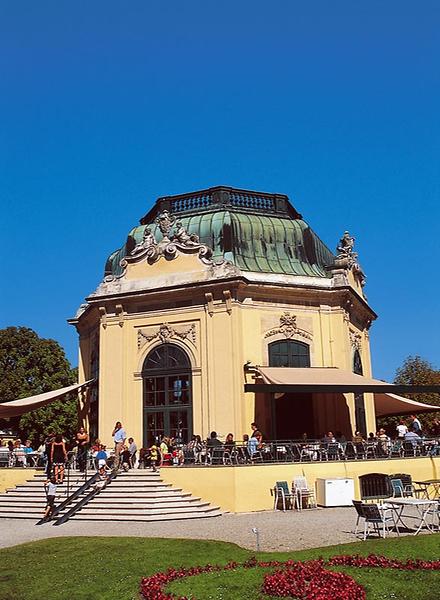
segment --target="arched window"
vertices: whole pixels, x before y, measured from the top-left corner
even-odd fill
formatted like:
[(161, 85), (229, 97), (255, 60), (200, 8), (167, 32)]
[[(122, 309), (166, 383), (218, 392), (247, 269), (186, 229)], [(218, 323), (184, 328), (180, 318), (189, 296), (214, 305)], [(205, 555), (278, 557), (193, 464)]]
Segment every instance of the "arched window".
[(269, 366), (274, 367), (310, 367), (310, 349), (308, 345), (299, 341), (289, 340), (282, 340), (274, 342), (269, 345)]
[(143, 383), (144, 431), (144, 445), (149, 445), (152, 441), (164, 435), (176, 438), (185, 443), (189, 440), (192, 433), (192, 394), (191, 385), (192, 381), (190, 360), (186, 353), (176, 345), (165, 343), (151, 350), (144, 362), (142, 371)]
[(360, 355), (359, 350), (356, 349), (354, 353), (353, 362), (353, 371), (354, 373), (359, 375), (363, 375), (363, 370), (362, 363)]
[[(356, 430), (361, 432), (365, 437), (367, 433), (366, 428), (365, 403), (364, 398), (364, 393), (359, 393), (354, 395), (355, 405), (355, 410)], [(359, 350), (355, 349), (353, 357), (353, 372), (359, 375), (363, 375), (363, 371), (362, 362)]]

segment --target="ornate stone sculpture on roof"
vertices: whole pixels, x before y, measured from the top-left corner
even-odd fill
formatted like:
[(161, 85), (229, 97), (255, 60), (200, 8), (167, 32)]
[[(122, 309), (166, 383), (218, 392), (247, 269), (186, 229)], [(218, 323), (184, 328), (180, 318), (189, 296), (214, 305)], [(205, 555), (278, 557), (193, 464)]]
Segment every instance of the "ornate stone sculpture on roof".
[(206, 263), (210, 263), (212, 255), (212, 250), (206, 245), (200, 243), (199, 237), (195, 234), (189, 234), (183, 226), (181, 221), (177, 221), (175, 217), (170, 214), (168, 210), (164, 210), (156, 217), (156, 224), (162, 235), (162, 240), (157, 242), (154, 235), (151, 231), (150, 227), (145, 227), (142, 241), (137, 244), (130, 253), (121, 260), (121, 267), (126, 268), (128, 264), (137, 262), (146, 259), (149, 264), (154, 264), (161, 256), (170, 261), (177, 257), (179, 253), (188, 254), (193, 254), (198, 253), (199, 258)]
[(349, 232), (345, 231), (336, 248), (337, 256), (333, 267), (332, 268), (334, 278), (339, 283), (344, 283), (344, 281), (339, 281), (341, 277), (346, 281), (346, 272), (351, 271), (357, 283), (363, 288), (366, 281), (366, 277), (358, 261), (358, 255), (354, 250), (355, 238), (351, 236)]
[(340, 239), (338, 247), (337, 245), (338, 258), (343, 259), (343, 258), (354, 259), (357, 257), (357, 254), (353, 252), (355, 240), (355, 238), (350, 236), (349, 232), (345, 230), (343, 237)]

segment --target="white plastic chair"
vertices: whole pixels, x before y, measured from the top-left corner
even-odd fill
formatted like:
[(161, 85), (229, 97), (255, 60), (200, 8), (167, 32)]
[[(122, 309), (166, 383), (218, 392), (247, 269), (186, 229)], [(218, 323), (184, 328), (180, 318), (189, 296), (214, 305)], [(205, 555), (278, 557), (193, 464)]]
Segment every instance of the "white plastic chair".
[(316, 508), (316, 504), (314, 492), (308, 485), (306, 478), (303, 476), (298, 476), (293, 479), (293, 488), (295, 496), (295, 505), (298, 510), (302, 510), (303, 507), (312, 508), (310, 507)]

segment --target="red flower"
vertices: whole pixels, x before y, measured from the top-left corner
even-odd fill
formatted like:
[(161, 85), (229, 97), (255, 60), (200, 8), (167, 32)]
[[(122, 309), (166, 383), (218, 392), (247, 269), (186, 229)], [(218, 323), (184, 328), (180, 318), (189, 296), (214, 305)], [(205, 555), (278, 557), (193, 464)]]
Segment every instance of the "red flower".
[(241, 564), (234, 562), (229, 562), (226, 566), (212, 565), (197, 566), (188, 568), (171, 568), (164, 572), (160, 572), (142, 579), (140, 592), (144, 600), (190, 600), (184, 596), (178, 597), (163, 591), (168, 584), (177, 579), (206, 573), (233, 570), (240, 568), (250, 569), (258, 567), (262, 568), (283, 567), (277, 571), (265, 575), (262, 590), (265, 594), (282, 597), (291, 596), (307, 600), (365, 600), (365, 590), (349, 576), (343, 573), (326, 570), (324, 565), (377, 568), (389, 568), (403, 570), (440, 570), (440, 561), (426, 561), (419, 559), (410, 559), (402, 561), (372, 554), (367, 557), (358, 555), (342, 555), (336, 556), (325, 562), (321, 559), (301, 562), (291, 560), (283, 561), (258, 561), (254, 556)]

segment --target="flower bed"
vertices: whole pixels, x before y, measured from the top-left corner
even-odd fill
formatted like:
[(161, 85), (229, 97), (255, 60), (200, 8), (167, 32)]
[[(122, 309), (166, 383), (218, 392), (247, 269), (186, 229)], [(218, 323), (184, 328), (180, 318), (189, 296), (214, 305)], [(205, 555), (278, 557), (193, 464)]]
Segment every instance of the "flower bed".
[(167, 585), (175, 580), (202, 574), (232, 570), (240, 568), (248, 569), (255, 568), (279, 568), (275, 572), (265, 575), (261, 591), (265, 594), (272, 596), (285, 597), (289, 596), (299, 598), (303, 600), (365, 600), (365, 590), (351, 577), (343, 573), (327, 570), (324, 566), (343, 566), (365, 568), (384, 568), (404, 570), (440, 570), (440, 561), (427, 561), (416, 559), (401, 561), (376, 555), (363, 556), (357, 555), (348, 556), (340, 555), (325, 561), (321, 559), (302, 562), (290, 560), (284, 561), (258, 561), (252, 558), (242, 563), (231, 562), (224, 566), (212, 565), (199, 566), (188, 568), (169, 569), (141, 579), (141, 596), (146, 600), (189, 600), (189, 598), (168, 593), (164, 591)]

